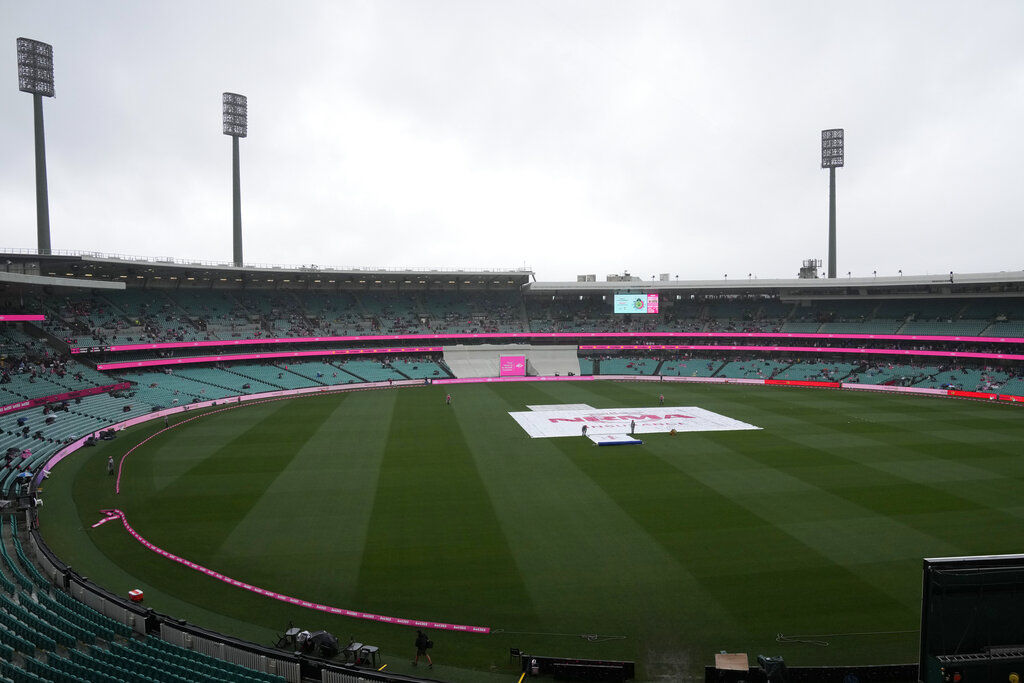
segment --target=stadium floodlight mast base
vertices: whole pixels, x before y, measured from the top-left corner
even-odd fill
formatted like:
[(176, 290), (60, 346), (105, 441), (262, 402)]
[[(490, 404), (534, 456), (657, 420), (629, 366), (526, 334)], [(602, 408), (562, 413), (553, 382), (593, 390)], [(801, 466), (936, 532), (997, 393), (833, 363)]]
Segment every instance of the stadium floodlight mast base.
[(33, 95), (35, 155), (37, 219), (37, 245), (39, 254), (50, 254), (51, 250), (43, 118), (42, 97), (54, 97), (53, 50), (50, 44), (26, 38), (17, 38), (18, 76), (19, 90)]
[(247, 99), (244, 95), (226, 92), (223, 95), (223, 133), (232, 137), (233, 198), (233, 259), (234, 265), (239, 267), (243, 266), (241, 219), (240, 177), (239, 146), (239, 137), (247, 137)]
[(844, 166), (844, 129), (828, 129), (821, 132), (821, 143), (822, 147), (821, 168), (828, 168), (830, 172), (829, 215), (828, 278), (836, 278), (836, 183), (835, 168)]

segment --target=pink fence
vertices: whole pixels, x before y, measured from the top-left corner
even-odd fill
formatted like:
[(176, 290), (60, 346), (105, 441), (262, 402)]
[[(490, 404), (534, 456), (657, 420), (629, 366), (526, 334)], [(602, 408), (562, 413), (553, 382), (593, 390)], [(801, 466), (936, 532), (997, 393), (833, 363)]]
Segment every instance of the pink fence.
[(97, 364), (97, 369), (103, 371), (109, 370), (178, 365), (211, 362), (225, 362), (282, 358), (379, 354), (383, 353), (392, 354), (427, 353), (442, 351), (442, 347), (424, 346), (422, 347), (376, 348), (365, 349), (361, 348), (307, 351), (272, 352), (189, 357), (170, 359), (158, 359)]

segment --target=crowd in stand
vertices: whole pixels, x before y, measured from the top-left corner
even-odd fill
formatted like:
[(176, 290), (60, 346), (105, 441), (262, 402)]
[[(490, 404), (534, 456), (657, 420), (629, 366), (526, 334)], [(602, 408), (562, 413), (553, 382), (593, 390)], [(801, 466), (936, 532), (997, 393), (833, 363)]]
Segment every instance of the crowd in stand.
[[(292, 292), (126, 290), (28, 298), (18, 306), (47, 315), (41, 330), (74, 346), (188, 341), (383, 334), (514, 332), (620, 332), (641, 334), (655, 332), (781, 333), (790, 322), (869, 322), (875, 314), (902, 315), (908, 319), (953, 320), (974, 310), (996, 322), (1014, 318), (988, 299), (957, 300), (944, 309), (936, 301), (868, 302), (813, 302), (807, 307), (766, 297), (712, 296), (663, 301), (662, 313), (651, 315), (612, 314), (609, 301), (599, 296), (525, 296), (515, 292)], [(823, 364), (815, 377), (832, 382), (843, 378), (842, 373), (865, 383), (905, 383), (938, 382), (974, 390), (998, 389), (1007, 381), (1019, 379), (1013, 367), (979, 372), (965, 360), (958, 366), (922, 366), (921, 371), (900, 373), (871, 361), (852, 374), (843, 364)], [(15, 377), (31, 383), (42, 377), (64, 378), (65, 368), (54, 343), (22, 335), (5, 343), (6, 357), (0, 365), (0, 384), (9, 385)], [(834, 338), (802, 339), (799, 345), (827, 349), (891, 346), (895, 350), (939, 350), (961, 352), (1021, 353), (1020, 345), (1010, 343), (960, 342), (938, 343), (917, 341), (895, 342)], [(758, 365), (762, 353), (707, 350), (703, 356), (741, 362), (726, 370), (769, 380), (782, 372), (778, 359)], [(791, 340), (727, 338), (700, 341), (708, 345), (791, 345)], [(200, 349), (165, 351), (147, 357), (208, 353)], [(666, 363), (663, 370), (686, 374), (678, 365)], [(276, 345), (273, 350), (288, 350), (289, 345)], [(720, 369), (709, 367), (700, 372), (716, 372)]]
[[(659, 315), (625, 315), (612, 313), (610, 302), (601, 297), (557, 296), (524, 296), (509, 292), (429, 293), (340, 292), (336, 293), (275, 291), (258, 293), (133, 291), (128, 294), (107, 292), (39, 299), (33, 306), (47, 314), (44, 329), (73, 346), (101, 346), (119, 344), (290, 337), (395, 334), (530, 332), (572, 332), (627, 333), (663, 332), (782, 333), (792, 324), (800, 332), (816, 327), (829, 332), (829, 325), (864, 325), (866, 331), (877, 333), (882, 322), (896, 332), (902, 324), (917, 321), (954, 325), (957, 317), (948, 310), (938, 311), (936, 302), (899, 304), (863, 302), (816, 302), (804, 307), (761, 297), (744, 298), (710, 297), (676, 301), (665, 299)], [(1007, 324), (1008, 312), (994, 312), (991, 302), (983, 299), (948, 303), (967, 320), (988, 320), (994, 326)]]
[[(28, 355), (0, 358), (0, 384), (5, 384), (13, 382), (17, 376), (22, 376), (30, 383), (35, 383), (38, 378), (54, 377), (62, 380), (67, 374), (66, 367), (68, 360), (49, 352), (43, 357)], [(81, 382), (81, 373), (75, 373), (74, 378)]]

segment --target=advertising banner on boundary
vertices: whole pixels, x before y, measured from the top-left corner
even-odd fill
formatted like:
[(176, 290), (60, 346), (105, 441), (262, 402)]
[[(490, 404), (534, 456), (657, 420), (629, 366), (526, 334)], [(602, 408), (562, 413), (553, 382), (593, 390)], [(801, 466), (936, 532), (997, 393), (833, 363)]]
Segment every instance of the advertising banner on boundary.
[(948, 390), (944, 389), (917, 387), (898, 387), (886, 385), (868, 385), (856, 383), (842, 383), (842, 389), (856, 390), (899, 393), (908, 393), (934, 395), (948, 395)]

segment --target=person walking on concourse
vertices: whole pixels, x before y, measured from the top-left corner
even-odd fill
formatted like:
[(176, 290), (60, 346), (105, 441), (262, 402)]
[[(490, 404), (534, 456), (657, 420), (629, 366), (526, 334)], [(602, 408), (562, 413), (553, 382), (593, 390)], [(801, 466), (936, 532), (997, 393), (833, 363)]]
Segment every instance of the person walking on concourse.
[(433, 643), (422, 630), (418, 630), (415, 642), (416, 650), (416, 657), (412, 663), (414, 666), (418, 665), (419, 658), (422, 656), (426, 657), (428, 664), (428, 668), (432, 669), (432, 659), (426, 650), (432, 647)]

